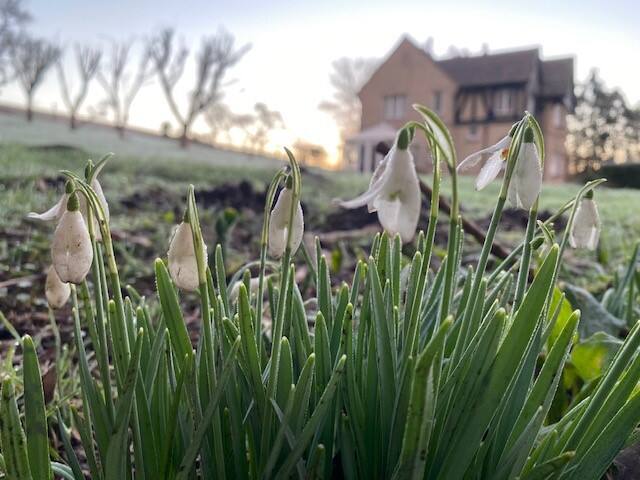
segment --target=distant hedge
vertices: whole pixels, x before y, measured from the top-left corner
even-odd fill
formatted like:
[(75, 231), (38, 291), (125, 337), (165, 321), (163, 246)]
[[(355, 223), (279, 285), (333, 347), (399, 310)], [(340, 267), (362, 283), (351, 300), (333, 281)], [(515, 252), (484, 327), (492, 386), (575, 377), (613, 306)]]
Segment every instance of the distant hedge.
[(588, 173), (584, 175), (584, 180), (591, 180), (597, 178), (605, 178), (608, 180), (607, 184), (609, 187), (630, 188), (640, 189), (640, 163), (627, 163), (623, 164), (610, 164), (604, 165), (597, 171)]

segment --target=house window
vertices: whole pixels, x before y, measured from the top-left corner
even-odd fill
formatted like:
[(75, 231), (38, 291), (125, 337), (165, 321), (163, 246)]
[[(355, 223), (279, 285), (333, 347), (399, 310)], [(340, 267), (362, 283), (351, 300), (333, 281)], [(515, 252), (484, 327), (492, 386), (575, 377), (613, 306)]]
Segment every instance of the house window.
[(496, 92), (494, 99), (494, 113), (497, 115), (508, 115), (513, 113), (513, 94), (512, 90), (506, 89), (501, 89)]
[(442, 100), (443, 100), (441, 91), (435, 91), (433, 95), (433, 108), (436, 113), (442, 113)]
[(554, 105), (552, 114), (553, 116), (553, 124), (555, 128), (560, 128), (564, 127), (564, 118), (562, 106), (559, 104), (555, 104), (557, 105)]
[(467, 140), (470, 141), (475, 141), (479, 140), (480, 135), (480, 131), (477, 124), (470, 124), (467, 131)]
[(384, 118), (387, 120), (396, 120), (401, 119), (404, 117), (406, 109), (407, 99), (406, 95), (390, 95), (384, 97)]

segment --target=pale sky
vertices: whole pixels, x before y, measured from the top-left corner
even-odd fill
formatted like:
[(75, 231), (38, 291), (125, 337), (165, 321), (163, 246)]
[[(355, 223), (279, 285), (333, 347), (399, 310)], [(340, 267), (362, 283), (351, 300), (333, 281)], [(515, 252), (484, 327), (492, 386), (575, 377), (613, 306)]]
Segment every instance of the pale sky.
[[(323, 145), (333, 156), (338, 142), (338, 133), (331, 117), (317, 109), (318, 103), (331, 97), (332, 91), (328, 78), (333, 60), (340, 57), (384, 57), (405, 32), (421, 43), (433, 36), (435, 55), (444, 55), (451, 44), (478, 53), (486, 42), (492, 51), (540, 44), (544, 58), (568, 55), (576, 56), (576, 80), (583, 80), (592, 67), (598, 67), (607, 85), (620, 87), (632, 104), (640, 103), (640, 7), (632, 0), (519, 2), (498, 0), (489, 2), (469, 1), (443, 2), (420, 1), (357, 2), (330, 0), (309, 2), (274, 0), (205, 1), (125, 0), (100, 1), (82, 0), (27, 0), (26, 5), (35, 18), (30, 31), (71, 47), (74, 42), (97, 44), (107, 39), (143, 39), (163, 25), (175, 27), (192, 51), (196, 52), (201, 36), (215, 32), (221, 25), (233, 33), (239, 43), (252, 43), (252, 49), (230, 75), (235, 81), (228, 90), (226, 101), (235, 112), (249, 111), (254, 103), (260, 101), (282, 113), (287, 130), (273, 139), (273, 145), (291, 143), (299, 138)], [(131, 124), (157, 130), (162, 122), (172, 118), (157, 83), (142, 89), (131, 110)], [(37, 107), (63, 110), (57, 76), (52, 70), (34, 99)], [(21, 92), (14, 86), (6, 86), (0, 94), (0, 100), (17, 104), (23, 101)], [(87, 105), (95, 105), (103, 95), (100, 86), (93, 82)], [(192, 83), (186, 75), (179, 87), (185, 96)], [(193, 75), (193, 64), (187, 64), (189, 76)], [(207, 128), (201, 121), (197, 129)]]

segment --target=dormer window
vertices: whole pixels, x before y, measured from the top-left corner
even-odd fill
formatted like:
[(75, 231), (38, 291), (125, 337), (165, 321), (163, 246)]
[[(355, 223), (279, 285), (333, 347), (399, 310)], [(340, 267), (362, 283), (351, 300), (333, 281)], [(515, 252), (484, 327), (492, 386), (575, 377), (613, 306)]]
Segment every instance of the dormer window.
[(406, 95), (389, 95), (384, 97), (384, 116), (385, 120), (397, 120), (401, 119), (405, 116), (407, 101)]
[(512, 90), (508, 89), (501, 89), (496, 92), (494, 99), (494, 113), (499, 116), (508, 115), (513, 114), (513, 94)]
[(442, 112), (443, 101), (442, 91), (434, 91), (433, 96), (433, 108), (436, 113), (441, 114)]

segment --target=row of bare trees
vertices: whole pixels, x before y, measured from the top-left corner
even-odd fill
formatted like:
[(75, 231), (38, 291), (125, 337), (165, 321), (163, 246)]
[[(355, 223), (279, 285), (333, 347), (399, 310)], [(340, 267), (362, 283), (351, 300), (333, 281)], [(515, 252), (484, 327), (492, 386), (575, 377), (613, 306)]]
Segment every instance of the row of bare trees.
[[(249, 44), (238, 46), (233, 35), (223, 29), (212, 35), (204, 37), (192, 60), (195, 65), (195, 81), (189, 88), (186, 84), (185, 72), (190, 56), (190, 51), (172, 28), (165, 28), (140, 41), (113, 41), (105, 48), (76, 44), (72, 50), (72, 61), (65, 63), (65, 49), (53, 42), (29, 35), (25, 28), (31, 17), (19, 0), (0, 0), (0, 86), (15, 80), (24, 92), (26, 103), (26, 117), (30, 122), (33, 117), (33, 105), (35, 94), (50, 70), (56, 69), (60, 87), (62, 102), (68, 113), (70, 129), (78, 128), (80, 114), (93, 81), (97, 81), (105, 97), (99, 102), (99, 110), (110, 117), (116, 130), (123, 137), (127, 129), (131, 107), (140, 90), (154, 80), (158, 82), (174, 120), (179, 126), (178, 137), (182, 146), (186, 147), (191, 137), (194, 124), (201, 116), (211, 128), (210, 139), (217, 143), (224, 137), (230, 140), (230, 130), (238, 130), (244, 137), (244, 146), (260, 153), (264, 152), (270, 131), (284, 127), (281, 114), (262, 103), (256, 103), (252, 113), (234, 113), (224, 102), (225, 89), (233, 82), (228, 78), (231, 69), (236, 66), (250, 49)], [(187, 91), (186, 99), (181, 95)]]

